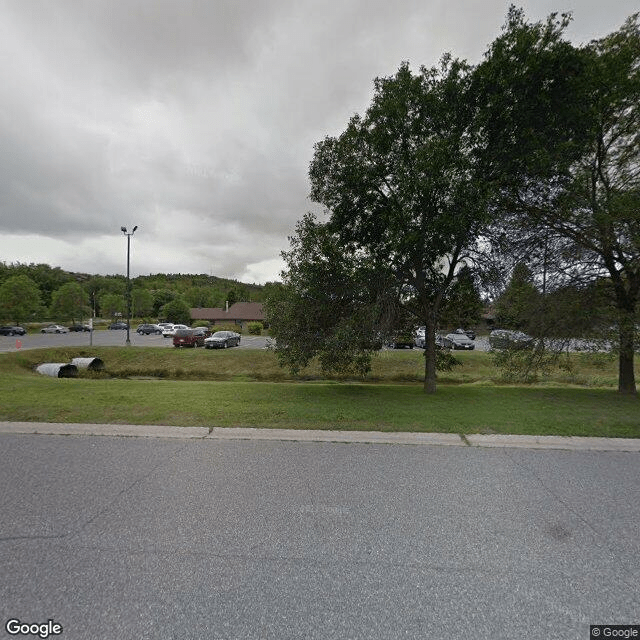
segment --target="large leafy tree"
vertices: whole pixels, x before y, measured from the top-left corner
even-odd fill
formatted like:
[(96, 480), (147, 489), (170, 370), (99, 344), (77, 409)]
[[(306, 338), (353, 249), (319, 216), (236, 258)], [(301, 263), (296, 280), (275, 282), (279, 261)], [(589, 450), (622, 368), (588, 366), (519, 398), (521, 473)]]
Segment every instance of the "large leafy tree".
[(338, 234), (327, 225), (319, 222), (312, 214), (307, 214), (297, 225), (289, 251), (282, 253), (288, 268), (283, 274), (283, 282), (269, 285), (267, 298), (264, 308), (271, 334), (275, 339), (274, 349), (281, 365), (296, 372), (308, 365), (312, 358), (317, 357), (323, 370), (364, 375), (369, 371), (371, 355), (380, 347), (381, 337), (378, 332), (389, 326), (389, 318), (393, 313), (393, 304), (389, 304), (390, 283), (380, 281), (386, 276), (363, 254), (345, 250)]
[(126, 307), (125, 296), (120, 294), (112, 293), (105, 293), (100, 298), (100, 306), (102, 317), (107, 316), (113, 318), (117, 316), (122, 316)]
[(469, 95), (471, 71), (466, 64), (445, 55), (439, 68), (422, 68), (415, 74), (404, 63), (393, 77), (376, 79), (373, 102), (364, 116), (354, 116), (341, 136), (326, 138), (316, 145), (310, 169), (311, 199), (325, 206), (329, 216), (327, 226), (338, 238), (344, 254), (360, 257), (392, 279), (399, 306), (413, 315), (418, 323), (426, 326), (424, 391), (436, 392), (436, 364), (435, 331), (444, 301), (461, 268), (475, 251), (477, 238), (487, 215), (485, 183), (482, 179), (474, 137), (475, 104)]
[(10, 277), (1, 284), (0, 289), (0, 316), (19, 324), (30, 318), (41, 309), (41, 296), (39, 287), (32, 279), (25, 275), (16, 275)]
[(492, 97), (483, 104), (481, 130), (492, 153), (486, 168), (500, 196), (494, 201), (507, 236), (518, 240), (532, 251), (540, 250), (540, 238), (551, 239), (556, 250), (544, 264), (569, 280), (596, 281), (606, 276), (610, 283), (609, 291), (618, 316), (619, 360), (619, 392), (635, 395), (634, 348), (637, 344), (633, 326), (638, 322), (640, 291), (640, 32), (637, 15), (630, 17), (618, 31), (582, 47), (574, 47), (563, 36), (569, 18), (552, 15), (546, 22), (527, 23), (521, 11), (511, 8), (503, 35), (494, 42), (475, 75), (478, 94)]
[(161, 314), (166, 320), (173, 323), (190, 324), (191, 320), (190, 312), (190, 308), (187, 302), (179, 296), (162, 306)]
[(484, 305), (478, 286), (476, 275), (468, 265), (464, 265), (458, 272), (457, 277), (448, 294), (442, 310), (440, 321), (441, 326), (448, 326), (452, 328), (459, 328), (472, 327), (479, 323)]
[(148, 290), (140, 287), (132, 288), (131, 296), (132, 312), (134, 316), (139, 317), (145, 316), (153, 312), (153, 294)]
[(50, 307), (50, 311), (53, 316), (73, 322), (87, 316), (90, 312), (89, 301), (88, 296), (78, 282), (70, 282), (61, 286), (53, 293)]
[(525, 264), (520, 262), (515, 265), (509, 283), (502, 294), (495, 303), (495, 314), (497, 323), (506, 328), (523, 330), (531, 332), (541, 306), (540, 302), (541, 296), (535, 285), (532, 270)]

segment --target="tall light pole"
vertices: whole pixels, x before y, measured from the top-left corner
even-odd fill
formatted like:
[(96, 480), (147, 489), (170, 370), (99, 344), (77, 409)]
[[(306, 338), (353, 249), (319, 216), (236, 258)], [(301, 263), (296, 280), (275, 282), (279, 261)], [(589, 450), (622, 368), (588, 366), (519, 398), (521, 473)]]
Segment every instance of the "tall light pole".
[(131, 232), (127, 232), (127, 228), (122, 225), (121, 230), (127, 237), (127, 279), (126, 294), (127, 316), (127, 328), (126, 345), (130, 346), (130, 329), (131, 307), (130, 269), (130, 241), (131, 237), (135, 232), (138, 227), (135, 225)]

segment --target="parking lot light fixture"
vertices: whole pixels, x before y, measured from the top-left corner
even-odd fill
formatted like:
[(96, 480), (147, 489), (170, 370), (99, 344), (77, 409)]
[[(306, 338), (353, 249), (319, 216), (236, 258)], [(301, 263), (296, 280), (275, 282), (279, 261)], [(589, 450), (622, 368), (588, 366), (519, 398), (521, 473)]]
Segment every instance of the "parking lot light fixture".
[(128, 232), (126, 227), (122, 225), (121, 230), (127, 237), (127, 279), (126, 294), (127, 316), (126, 341), (126, 345), (130, 347), (130, 331), (131, 309), (131, 297), (130, 274), (130, 243), (131, 237), (135, 232), (138, 227), (137, 225), (133, 227), (132, 232)]

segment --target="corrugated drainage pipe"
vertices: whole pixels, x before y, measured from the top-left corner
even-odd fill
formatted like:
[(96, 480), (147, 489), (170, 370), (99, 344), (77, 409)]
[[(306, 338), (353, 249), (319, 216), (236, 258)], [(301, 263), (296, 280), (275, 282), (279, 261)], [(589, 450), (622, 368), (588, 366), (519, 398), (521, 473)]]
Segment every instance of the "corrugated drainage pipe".
[(94, 357), (76, 357), (78, 358), (73, 358), (71, 364), (76, 366), (79, 369), (86, 369), (96, 371), (104, 369), (104, 362), (100, 358)]
[(41, 374), (59, 378), (66, 378), (77, 377), (78, 373), (78, 369), (74, 364), (60, 363), (44, 363), (36, 367), (37, 372), (41, 373)]

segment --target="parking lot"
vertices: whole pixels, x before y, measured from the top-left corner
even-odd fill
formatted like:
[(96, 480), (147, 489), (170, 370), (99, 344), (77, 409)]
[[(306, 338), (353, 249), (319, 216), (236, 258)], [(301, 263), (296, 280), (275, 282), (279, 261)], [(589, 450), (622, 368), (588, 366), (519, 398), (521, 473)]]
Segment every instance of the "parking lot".
[[(22, 349), (30, 349), (67, 346), (87, 346), (91, 343), (95, 346), (124, 346), (126, 342), (126, 331), (120, 330), (98, 330), (91, 333), (43, 334), (30, 334), (16, 337), (0, 336), (0, 352), (7, 352)], [(151, 346), (161, 348), (173, 348), (172, 339), (163, 337), (159, 335), (139, 335), (134, 331), (130, 331), (131, 346)], [(265, 349), (268, 337), (261, 336), (243, 335), (239, 349)]]

